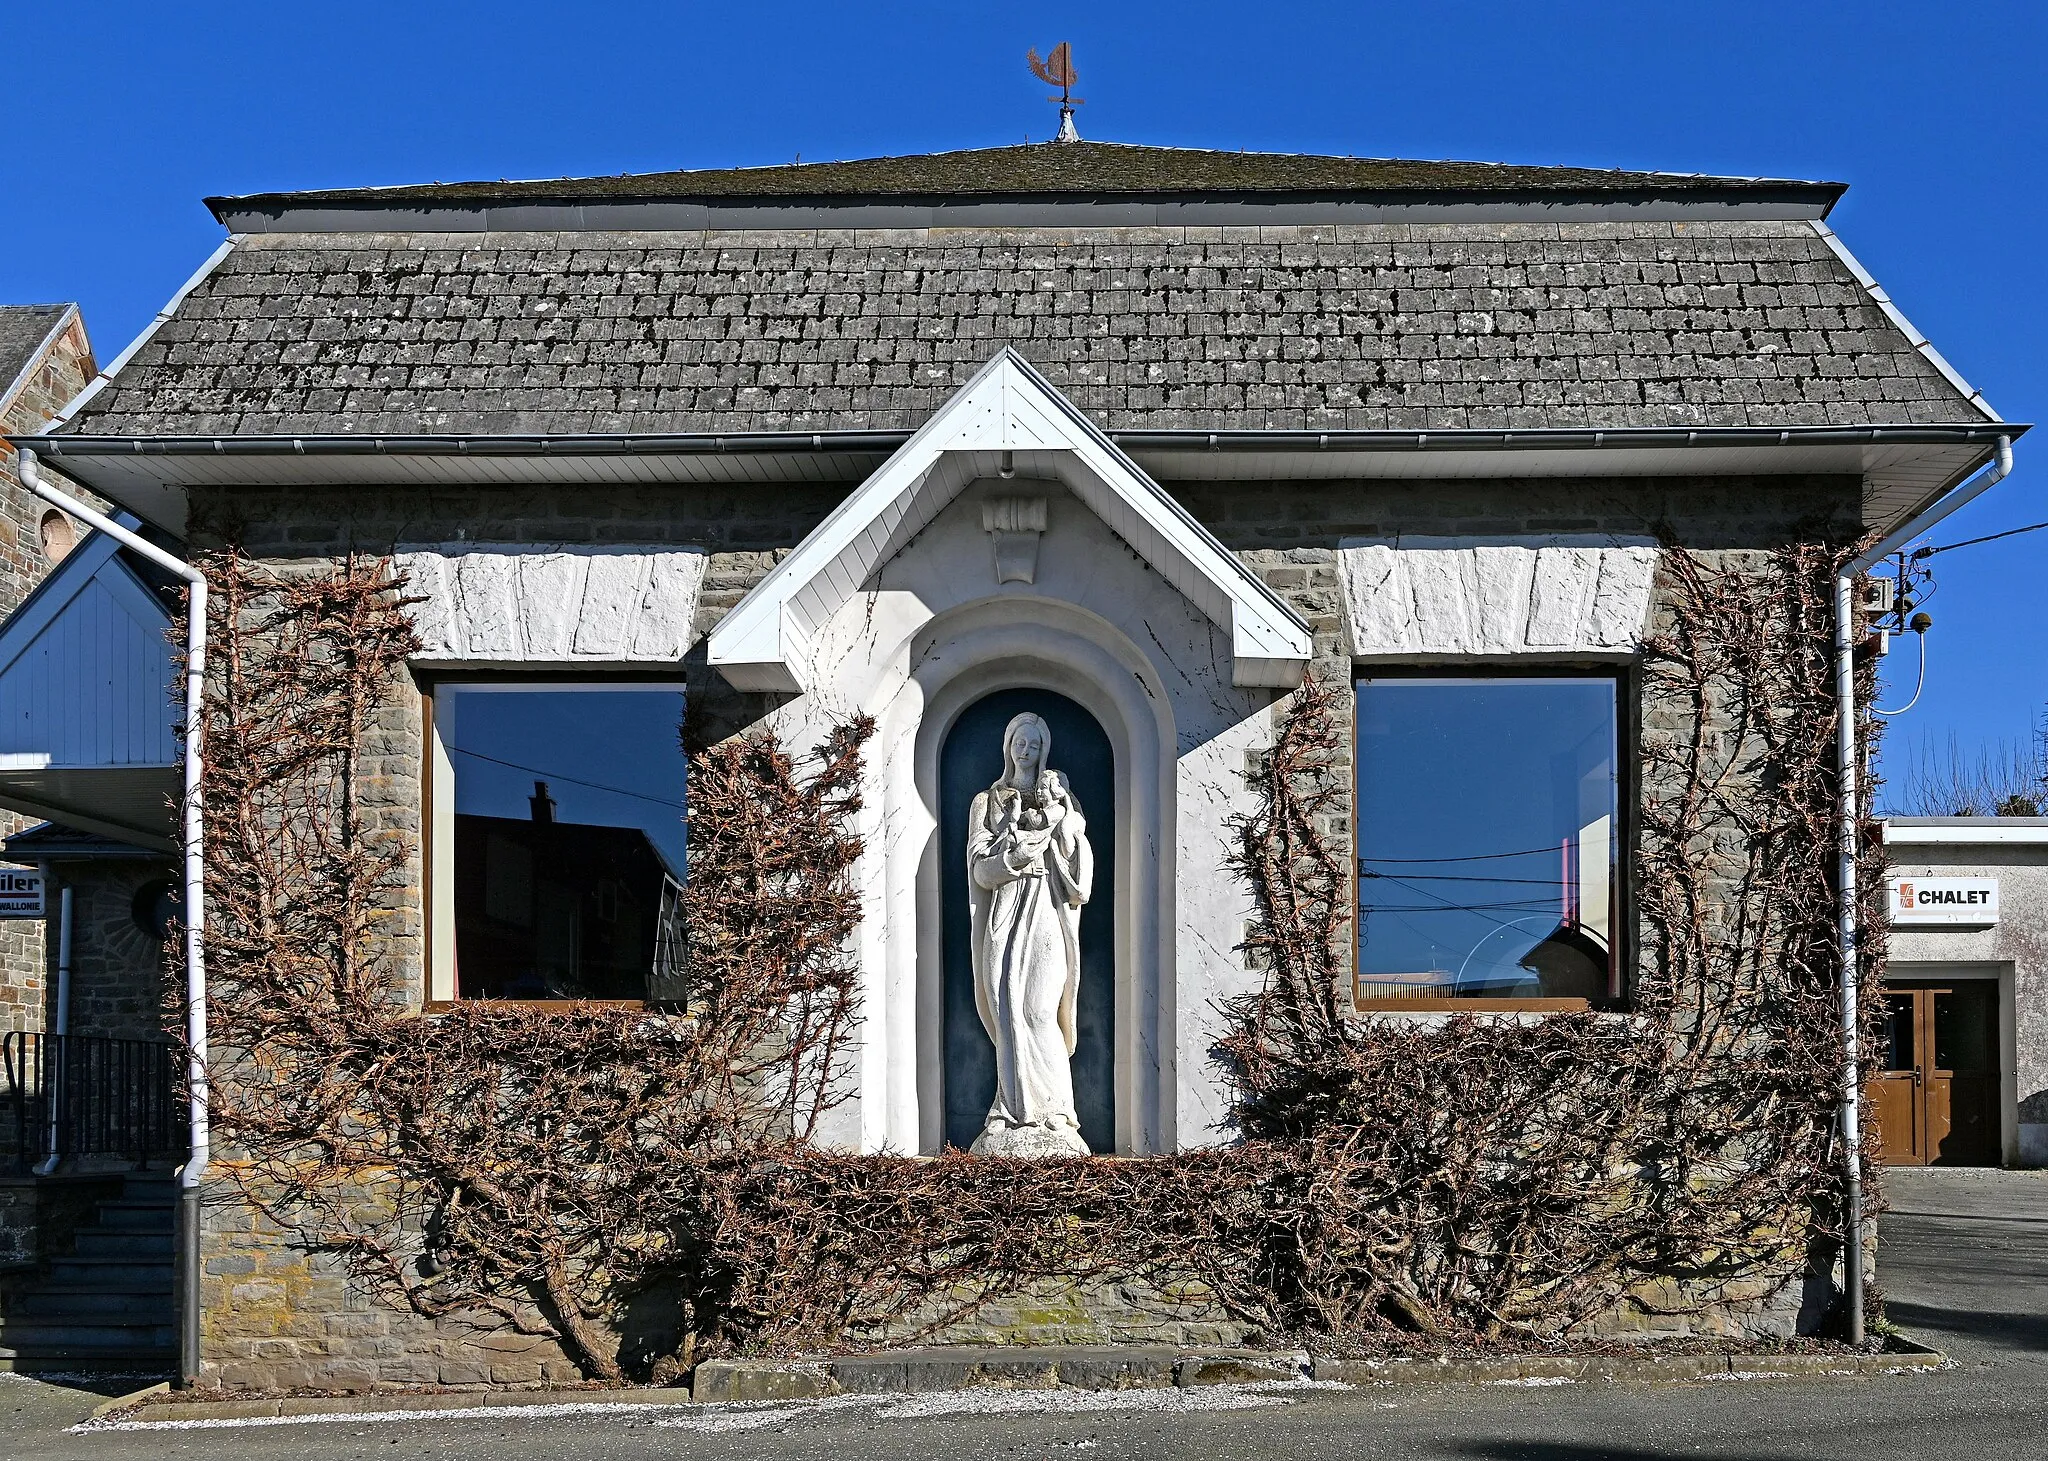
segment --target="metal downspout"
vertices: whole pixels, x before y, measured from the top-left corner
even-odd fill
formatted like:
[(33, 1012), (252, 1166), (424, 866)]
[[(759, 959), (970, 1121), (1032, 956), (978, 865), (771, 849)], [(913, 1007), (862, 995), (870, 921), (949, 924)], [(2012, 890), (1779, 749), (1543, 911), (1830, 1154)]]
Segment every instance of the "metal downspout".
[(1838, 715), (1838, 931), (1841, 970), (1840, 1005), (1842, 1054), (1840, 1116), (1845, 1182), (1844, 1248), (1847, 1334), (1851, 1344), (1860, 1345), (1865, 1339), (1865, 1278), (1861, 1152), (1858, 920), (1856, 866), (1860, 800), (1853, 630), (1853, 574), (1844, 570), (1835, 577), (1835, 681)]
[[(46, 1062), (44, 1079), (46, 1092), (51, 1088), (53, 1071), (57, 1084), (62, 1082), (68, 1032), (74, 931), (74, 888), (67, 882), (61, 889), (59, 901), (58, 948), (55, 996), (53, 1062)], [(61, 1160), (57, 1099), (48, 1099), (49, 1113), (46, 1135), (48, 1154), (34, 1169), (37, 1176), (48, 1176), (55, 1172)], [(41, 866), (45, 889), (54, 881), (52, 866), (46, 861)]]
[(2000, 436), (1994, 460), (1979, 475), (1907, 521), (1874, 546), (1843, 565), (1836, 575), (1834, 596), (1839, 800), (1837, 861), (1842, 1061), (1840, 1115), (1846, 1196), (1844, 1257), (1848, 1339), (1860, 1345), (1866, 1336), (1861, 1129), (1860, 980), (1856, 870), (1860, 813), (1861, 754), (1855, 697), (1854, 585), (1871, 567), (1995, 485), (2009, 473), (2012, 463), (2011, 438)]
[(180, 1377), (186, 1387), (196, 1384), (199, 1369), (200, 1184), (211, 1161), (206, 1068), (207, 1038), (205, 964), (204, 811), (202, 797), (205, 655), (207, 636), (207, 581), (199, 569), (40, 479), (35, 451), (17, 447), (18, 479), (34, 495), (106, 535), (186, 582), (189, 587), (184, 708), (182, 833), (187, 1022), (189, 1106), (189, 1157), (180, 1170)]

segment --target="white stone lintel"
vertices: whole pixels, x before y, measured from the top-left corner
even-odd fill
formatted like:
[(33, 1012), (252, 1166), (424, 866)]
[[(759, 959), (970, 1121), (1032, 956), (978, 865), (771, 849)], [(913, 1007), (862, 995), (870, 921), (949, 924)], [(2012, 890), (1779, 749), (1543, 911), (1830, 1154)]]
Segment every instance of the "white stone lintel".
[(1351, 655), (1364, 662), (1426, 658), (1472, 661), (1533, 656), (1625, 661), (1639, 652), (1647, 627), (1658, 549), (1653, 539), (1582, 535), (1473, 538), (1410, 536), (1345, 540), (1338, 552)]

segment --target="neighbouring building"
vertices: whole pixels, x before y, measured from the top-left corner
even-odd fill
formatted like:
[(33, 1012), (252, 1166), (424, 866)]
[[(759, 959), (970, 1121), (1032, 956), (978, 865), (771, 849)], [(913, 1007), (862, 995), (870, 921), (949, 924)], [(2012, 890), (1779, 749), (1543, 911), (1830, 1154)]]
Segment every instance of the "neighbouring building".
[[(0, 305), (0, 433), (30, 434), (44, 429), (93, 377), (96, 369), (81, 314), (75, 304)], [(72, 547), (78, 532), (71, 520), (30, 496), (15, 479), (12, 460), (0, 465), (0, 615), (11, 614)], [(41, 1030), (44, 1016), (45, 931), (41, 919), (0, 918), (0, 1032)], [(0, 804), (0, 841), (34, 822)], [(0, 740), (0, 765), (10, 749)]]
[(1891, 868), (1887, 894), (1891, 926), (1885, 982), (1881, 1072), (1871, 1086), (1887, 1164), (2048, 1167), (2048, 819), (2024, 817), (1893, 817), (1886, 822), (1885, 837)]
[[(1093, 846), (1093, 888), (1072, 934), (1071, 1069), (1074, 1127), (1091, 1152), (1139, 1158), (1233, 1141), (1232, 1078), (1216, 1052), (1218, 1010), (1261, 984), (1241, 949), (1256, 911), (1229, 858), (1248, 780), (1307, 673), (1341, 687), (1343, 795), (1323, 817), (1356, 894), (1346, 1018), (1443, 1023), (1447, 1015), (1628, 1017), (1643, 972), (1670, 955), (1645, 918), (1646, 807), (1669, 794), (1690, 714), (1650, 695), (1645, 659), (1681, 619), (1686, 570), (1742, 572), (1902, 526), (1980, 469), (2016, 434), (1911, 327), (1825, 223), (1841, 184), (1574, 169), (1259, 155), (1066, 142), (840, 164), (213, 198), (228, 239), (115, 373), (24, 446), (191, 553), (233, 542), (263, 569), (302, 574), (354, 553), (388, 555), (408, 574), (421, 646), (377, 727), (364, 822), (405, 842), (393, 992), (426, 1016), (469, 999), (630, 1002), (656, 1012), (689, 994), (674, 912), (687, 874), (681, 717), (711, 740), (761, 727), (803, 752), (849, 713), (873, 716), (856, 946), (862, 1016), (828, 1143), (854, 1152), (931, 1154), (977, 1141), (998, 1079), (968, 931), (979, 894), (962, 850), (970, 808), (1005, 772), (1016, 718), (1035, 715)], [(210, 1184), (198, 1372), (232, 1387), (506, 1383), (577, 1372), (553, 1338), (476, 1332), (381, 1304)], [(1781, 1335), (1819, 1322), (1796, 1272), (1745, 1279), (1684, 1320), (1636, 1314), (1633, 1334)], [(1716, 843), (1700, 923), (1739, 942), (1737, 854)], [(140, 939), (117, 947), (144, 1002), (160, 992), (157, 950)], [(1769, 812), (1774, 784), (1745, 770), (1720, 788), (1732, 805)], [(1129, 1337), (1081, 1303), (1071, 1337)], [(1802, 619), (1793, 647), (1825, 658), (1828, 629)]]

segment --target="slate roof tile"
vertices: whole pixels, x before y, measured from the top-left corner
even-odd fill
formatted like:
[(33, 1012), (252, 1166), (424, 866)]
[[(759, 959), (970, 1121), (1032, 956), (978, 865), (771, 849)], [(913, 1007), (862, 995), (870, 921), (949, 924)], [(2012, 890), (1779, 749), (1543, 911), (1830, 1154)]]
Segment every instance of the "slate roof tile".
[(1001, 344), (1014, 345), (1110, 429), (1744, 424), (1815, 425), (1982, 419), (1884, 316), (1821, 238), (1803, 223), (1729, 223), (1676, 231), (1669, 223), (1514, 226), (1479, 224), (1302, 230), (1287, 243), (1237, 230), (1084, 230), (835, 236), (767, 235), (776, 245), (647, 246), (639, 235), (587, 234), (483, 246), (445, 236), (271, 236), (243, 241), (67, 429), (120, 435), (521, 430), (655, 432), (909, 428), (919, 423)]

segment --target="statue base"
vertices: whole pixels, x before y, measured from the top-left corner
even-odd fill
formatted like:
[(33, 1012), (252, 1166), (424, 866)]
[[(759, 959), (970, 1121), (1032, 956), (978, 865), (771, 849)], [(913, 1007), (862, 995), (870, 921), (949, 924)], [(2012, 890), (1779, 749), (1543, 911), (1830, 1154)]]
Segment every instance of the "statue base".
[(1005, 1126), (986, 1126), (971, 1146), (971, 1154), (1015, 1158), (1039, 1158), (1089, 1156), (1093, 1152), (1076, 1129), (1067, 1126), (1051, 1125)]

